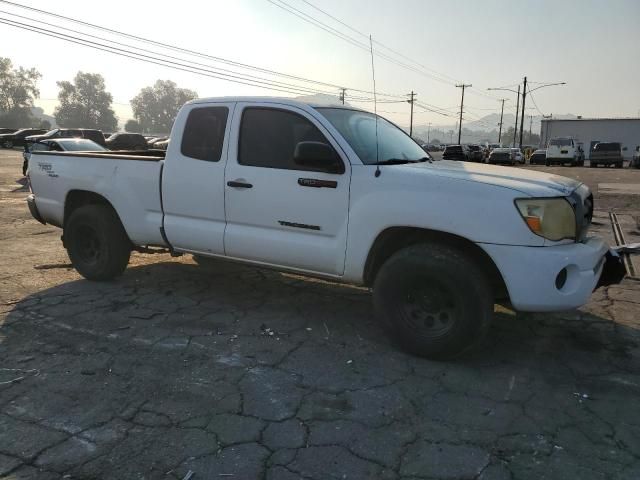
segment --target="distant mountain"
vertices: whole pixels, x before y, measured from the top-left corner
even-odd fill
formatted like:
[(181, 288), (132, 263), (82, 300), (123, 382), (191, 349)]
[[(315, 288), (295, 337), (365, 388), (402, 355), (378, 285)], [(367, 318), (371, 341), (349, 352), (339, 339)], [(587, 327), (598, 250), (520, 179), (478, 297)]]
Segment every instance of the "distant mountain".
[[(470, 119), (471, 115), (466, 114), (467, 121), (463, 117), (462, 132), (462, 141), (466, 143), (487, 142), (497, 142), (498, 138), (500, 117), (500, 113), (492, 113), (474, 120)], [(458, 127), (456, 123), (442, 125), (432, 125), (430, 128), (426, 125), (414, 124), (414, 136), (426, 141), (436, 139), (444, 143), (457, 142)], [(523, 134), (528, 132), (531, 125), (531, 133), (535, 135), (540, 133), (542, 115), (534, 115), (531, 120), (525, 113), (524, 130)], [(515, 115), (511, 113), (506, 113), (503, 117), (503, 125), (502, 130), (503, 134), (511, 128), (515, 127)], [(572, 119), (578, 117), (573, 114), (564, 114), (562, 115), (553, 115), (553, 118), (564, 119)], [(502, 142), (510, 142), (503, 135)], [(518, 119), (518, 131), (519, 129), (520, 116)]]

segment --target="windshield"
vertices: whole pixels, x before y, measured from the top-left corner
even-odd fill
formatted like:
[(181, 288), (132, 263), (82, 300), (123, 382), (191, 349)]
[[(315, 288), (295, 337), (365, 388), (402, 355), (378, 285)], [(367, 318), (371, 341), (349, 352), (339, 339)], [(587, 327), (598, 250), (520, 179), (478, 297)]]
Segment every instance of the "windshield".
[(570, 139), (552, 139), (549, 144), (551, 146), (568, 147), (573, 145), (573, 141)]
[(600, 143), (595, 146), (594, 150), (601, 151), (617, 151), (621, 148), (619, 143)]
[[(376, 126), (375, 115), (371, 113), (340, 108), (316, 108), (320, 113), (336, 128), (349, 144), (364, 164), (375, 164), (377, 160), (376, 155)], [(426, 157), (424, 150), (402, 130), (383, 118), (378, 116), (377, 134), (378, 138), (378, 160), (382, 162), (393, 159), (412, 161), (417, 161)]]
[(57, 143), (66, 151), (103, 151), (107, 149), (98, 144), (90, 140), (84, 139), (67, 139), (63, 140), (58, 140)]

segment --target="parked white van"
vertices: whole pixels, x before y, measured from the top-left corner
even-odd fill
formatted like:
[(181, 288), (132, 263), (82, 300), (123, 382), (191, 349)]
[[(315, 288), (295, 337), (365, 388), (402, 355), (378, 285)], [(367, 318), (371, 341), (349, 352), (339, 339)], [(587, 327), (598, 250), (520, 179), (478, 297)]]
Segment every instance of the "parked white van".
[(559, 138), (553, 138), (549, 143), (547, 148), (546, 161), (547, 166), (555, 164), (563, 165), (568, 163), (572, 166), (584, 166), (584, 153), (581, 147), (573, 138), (561, 137)]

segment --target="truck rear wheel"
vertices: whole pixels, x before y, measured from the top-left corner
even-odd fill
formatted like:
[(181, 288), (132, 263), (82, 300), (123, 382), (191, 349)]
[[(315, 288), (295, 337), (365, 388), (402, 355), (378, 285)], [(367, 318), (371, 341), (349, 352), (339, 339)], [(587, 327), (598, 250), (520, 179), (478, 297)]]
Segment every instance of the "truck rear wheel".
[(383, 264), (375, 279), (373, 293), (374, 306), (378, 317), (387, 331), (400, 346), (409, 353), (432, 359), (444, 359), (456, 357), (464, 353), (481, 341), (489, 327), (493, 314), (493, 296), (488, 279), (477, 264), (457, 249), (442, 245), (429, 243), (410, 246), (395, 253)]
[(131, 243), (115, 211), (109, 205), (87, 205), (74, 210), (64, 228), (65, 244), (69, 257), (75, 269), (86, 279), (101, 281), (113, 279), (123, 273), (129, 261), (131, 250)]

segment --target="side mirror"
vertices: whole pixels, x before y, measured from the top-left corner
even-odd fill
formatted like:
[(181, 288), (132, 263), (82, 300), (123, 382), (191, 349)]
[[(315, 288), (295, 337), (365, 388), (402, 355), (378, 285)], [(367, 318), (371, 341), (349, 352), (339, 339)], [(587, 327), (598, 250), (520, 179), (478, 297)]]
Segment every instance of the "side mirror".
[(295, 164), (330, 173), (344, 173), (344, 166), (333, 148), (329, 145), (322, 142), (307, 141), (301, 142), (296, 145), (293, 158)]

